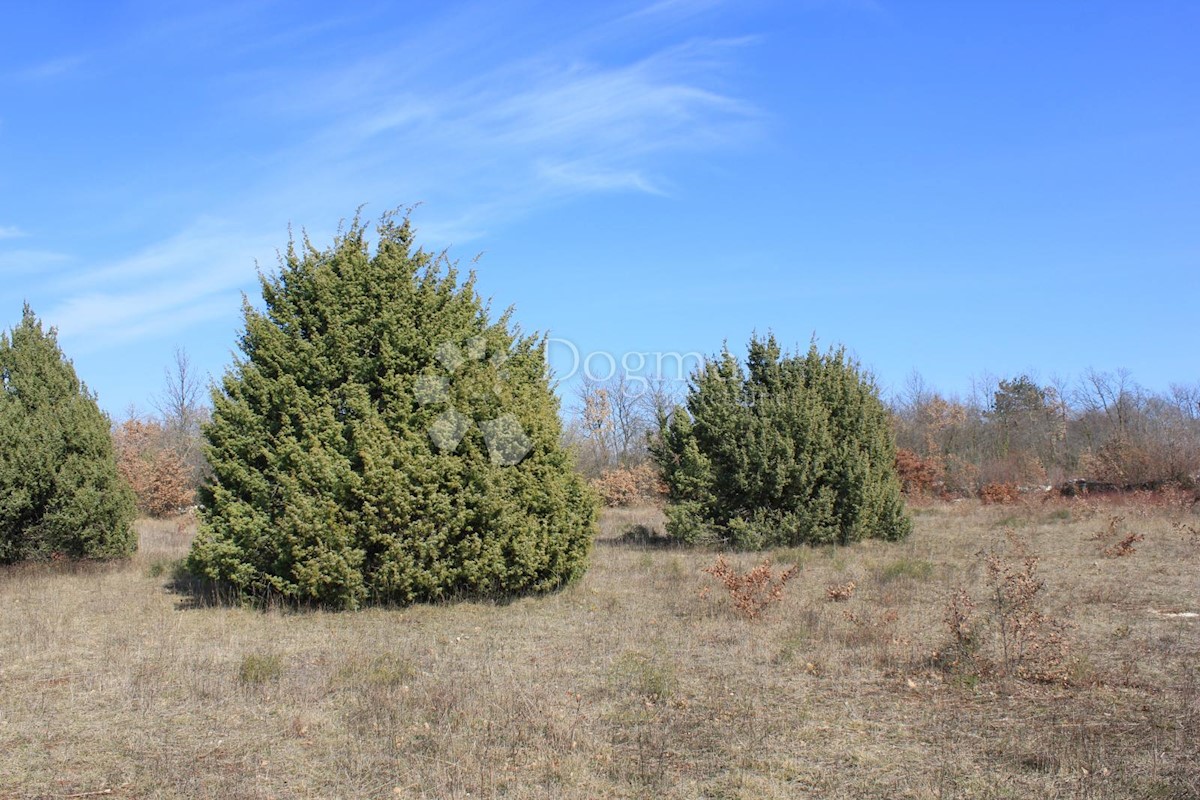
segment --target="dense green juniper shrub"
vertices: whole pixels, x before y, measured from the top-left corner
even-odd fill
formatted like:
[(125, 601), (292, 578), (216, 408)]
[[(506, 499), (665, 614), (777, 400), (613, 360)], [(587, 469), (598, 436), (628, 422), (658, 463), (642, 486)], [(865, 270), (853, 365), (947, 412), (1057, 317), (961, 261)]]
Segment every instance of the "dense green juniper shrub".
[(911, 522), (904, 509), (895, 464), (895, 446), (885, 408), (871, 379), (839, 348), (822, 354), (814, 344), (805, 355), (784, 355), (773, 336), (751, 339), (746, 369), (727, 349), (719, 357), (708, 359), (693, 375), (685, 406), (659, 418), (659, 435), (651, 448), (669, 489), (668, 532), (684, 542), (714, 542), (750, 549), (807, 543), (848, 543), (864, 538), (901, 539), (911, 531)]
[(0, 563), (57, 558), (109, 558), (130, 556), (137, 546), (131, 524), (136, 511), (132, 492), (118, 474), (110, 432), (110, 422), (62, 352), (54, 329), (45, 330), (30, 308), (25, 306), (22, 322), (10, 332), (0, 333)]
[(415, 247), (409, 218), (386, 215), (373, 250), (358, 218), (323, 251), (307, 241), (289, 244), (277, 275), (261, 277), (265, 311), (246, 305), (240, 356), (214, 391), (212, 421), (204, 430), (213, 477), (201, 492), (200, 527), (187, 563), (193, 572), (252, 597), (272, 597), (296, 604), (351, 608), (370, 603), (406, 603), (458, 596), (500, 596), (552, 590), (582, 575), (594, 534), (597, 503), (561, 447), (557, 400), (550, 389), (544, 339), (510, 328), (510, 314), (489, 320), (489, 308), (475, 292), (473, 274), (460, 282), (454, 263)]

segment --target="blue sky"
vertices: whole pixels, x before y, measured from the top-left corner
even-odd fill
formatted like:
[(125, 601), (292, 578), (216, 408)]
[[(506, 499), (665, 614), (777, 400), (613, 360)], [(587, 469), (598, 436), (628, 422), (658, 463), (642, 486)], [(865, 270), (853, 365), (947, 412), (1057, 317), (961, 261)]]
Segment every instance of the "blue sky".
[(715, 352), (725, 340), (740, 351), (751, 332), (771, 330), (788, 345), (844, 343), (893, 391), (915, 370), (943, 392), (963, 393), (980, 374), (1053, 376), (1125, 368), (1150, 389), (1200, 380), (1200, 156), (1200, 6), (1192, 2), (789, 0), (646, 0), (606, 3), (354, 3), (343, 10), (325, 2), (54, 2), (4, 5), (0, 33), (0, 327), (19, 322), (23, 300), (59, 331), (61, 344), (106, 410), (147, 409), (178, 346), (202, 372), (220, 376), (236, 348), (242, 292), (257, 300), (256, 268), (271, 269), (292, 225), (323, 245), (361, 203), (368, 217), (414, 202), (420, 242), (478, 264), (479, 288), (528, 329), (545, 330), (586, 353)]

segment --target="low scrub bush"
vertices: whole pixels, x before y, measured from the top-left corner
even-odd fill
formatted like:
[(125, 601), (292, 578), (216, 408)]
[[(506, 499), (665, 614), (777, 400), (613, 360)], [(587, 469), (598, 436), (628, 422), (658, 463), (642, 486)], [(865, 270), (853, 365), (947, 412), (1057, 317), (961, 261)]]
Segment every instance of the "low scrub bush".
[(880, 570), (879, 575), (880, 580), (885, 583), (904, 578), (921, 581), (928, 579), (933, 571), (934, 565), (929, 561), (904, 557), (888, 564)]
[(1073, 665), (1066, 623), (1046, 615), (1040, 607), (1044, 582), (1037, 574), (1038, 556), (1028, 553), (1023, 542), (1010, 531), (1008, 535), (1008, 552), (990, 550), (979, 554), (983, 561), (986, 591), (982, 598), (973, 597), (966, 588), (958, 587), (949, 598), (943, 620), (951, 636), (951, 644), (946, 654), (938, 654), (942, 664), (958, 674), (976, 678), (994, 675), (1044, 683), (1069, 683)]
[(256, 685), (280, 679), (282, 672), (282, 660), (279, 656), (271, 654), (252, 653), (244, 656), (239, 666), (238, 676), (241, 682), (248, 685)]
[(944, 492), (946, 467), (942, 459), (937, 456), (923, 458), (912, 450), (898, 448), (895, 459), (896, 469), (904, 494), (910, 496), (928, 496)]
[(991, 483), (983, 486), (979, 493), (980, 500), (985, 504), (1006, 504), (1018, 502), (1020, 494), (1017, 485), (1013, 483)]
[(735, 609), (747, 619), (756, 620), (771, 606), (782, 601), (786, 584), (799, 573), (799, 565), (794, 565), (777, 573), (773, 569), (770, 559), (766, 559), (747, 572), (740, 572), (722, 556), (718, 556), (716, 562), (702, 571), (719, 581), (726, 589)]
[(622, 654), (615, 663), (612, 671), (613, 677), (620, 688), (640, 697), (648, 703), (654, 703), (668, 698), (674, 689), (676, 682), (675, 671), (671, 664), (643, 653), (630, 651)]
[(606, 471), (601, 477), (593, 481), (593, 488), (597, 491), (604, 505), (610, 507), (623, 507), (661, 503), (666, 496), (666, 488), (657, 470), (652, 464), (645, 463), (634, 466), (620, 467)]

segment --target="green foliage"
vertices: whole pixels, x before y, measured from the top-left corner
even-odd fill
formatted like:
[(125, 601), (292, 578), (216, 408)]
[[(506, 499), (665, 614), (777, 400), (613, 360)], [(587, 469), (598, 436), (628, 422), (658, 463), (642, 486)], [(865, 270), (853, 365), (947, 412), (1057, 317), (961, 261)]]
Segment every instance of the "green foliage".
[(677, 682), (674, 667), (669, 661), (639, 652), (627, 651), (620, 656), (613, 665), (612, 673), (619, 689), (652, 702), (663, 700), (671, 695)]
[(932, 574), (934, 569), (934, 564), (929, 561), (905, 556), (884, 566), (879, 572), (880, 582), (887, 583), (904, 578), (916, 581), (926, 581)]
[(841, 349), (821, 354), (814, 344), (805, 356), (783, 355), (773, 336), (762, 340), (751, 340), (746, 370), (727, 349), (718, 358), (708, 359), (693, 377), (685, 408), (680, 408), (669, 418), (660, 415), (660, 434), (652, 449), (669, 489), (668, 532), (686, 542), (717, 542), (747, 549), (806, 543), (846, 543), (869, 537), (897, 540), (911, 531), (911, 521), (904, 512), (895, 465), (895, 445), (877, 389)]
[(204, 430), (213, 478), (201, 491), (201, 526), (187, 563), (192, 571), (254, 597), (272, 595), (293, 603), (352, 608), (368, 603), (405, 603), (464, 595), (494, 596), (551, 590), (579, 576), (585, 568), (596, 522), (596, 502), (561, 448), (557, 402), (549, 387), (543, 339), (510, 331), (508, 312), (494, 322), (474, 289), (474, 275), (460, 283), (454, 263), (415, 248), (409, 220), (384, 217), (373, 254), (358, 218), (326, 250), (290, 243), (277, 276), (261, 278), (265, 311), (246, 305), (242, 353), (213, 395), (212, 421)]
[(244, 656), (240, 664), (238, 673), (240, 681), (245, 684), (255, 685), (278, 680), (282, 676), (283, 668), (282, 658), (273, 654), (251, 653)]
[(9, 333), (0, 333), (0, 485), (0, 563), (63, 557), (78, 558), (109, 558), (130, 556), (137, 545), (131, 523), (135, 513), (133, 494), (118, 475), (110, 433), (110, 423), (59, 348), (54, 328), (46, 332), (29, 307), (25, 306), (22, 322)]

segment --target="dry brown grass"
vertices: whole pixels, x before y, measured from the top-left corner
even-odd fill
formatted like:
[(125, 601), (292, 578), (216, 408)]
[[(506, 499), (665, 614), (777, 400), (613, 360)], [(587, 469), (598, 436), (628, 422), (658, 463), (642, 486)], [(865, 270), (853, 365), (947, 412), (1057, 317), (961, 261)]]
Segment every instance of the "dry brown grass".
[[(703, 595), (714, 553), (671, 548), (646, 533), (661, 527), (657, 512), (623, 508), (607, 512), (591, 569), (581, 583), (552, 596), (504, 604), (466, 603), (342, 614), (195, 607), (168, 589), (171, 562), (184, 554), (190, 529), (167, 522), (143, 523), (139, 556), (126, 565), (25, 567), (0, 572), (0, 798), (67, 797), (109, 791), (111, 797), (694, 798), (1006, 797), (1179, 798), (1200, 796), (1200, 621), (1178, 614), (1200, 610), (1200, 558), (1195, 511), (1122, 507), (1125, 530), (1146, 536), (1132, 555), (1105, 559), (1096, 546), (1109, 512), (1082, 504), (987, 506), (967, 502), (920, 508), (915, 533), (906, 543), (774, 551), (774, 563), (801, 567), (776, 603), (754, 622), (740, 616), (723, 591)], [(1046, 684), (977, 670), (932, 656), (952, 644), (946, 620), (959, 587), (986, 605), (988, 552), (1013, 531), (1037, 560), (1039, 612), (1067, 624), (1073, 662), (1067, 681)], [(826, 587), (852, 583), (857, 590), (843, 603), (828, 602)], [(996, 632), (979, 616), (973, 635), (982, 648)], [(740, 571), (754, 567), (762, 555), (727, 555)]]

